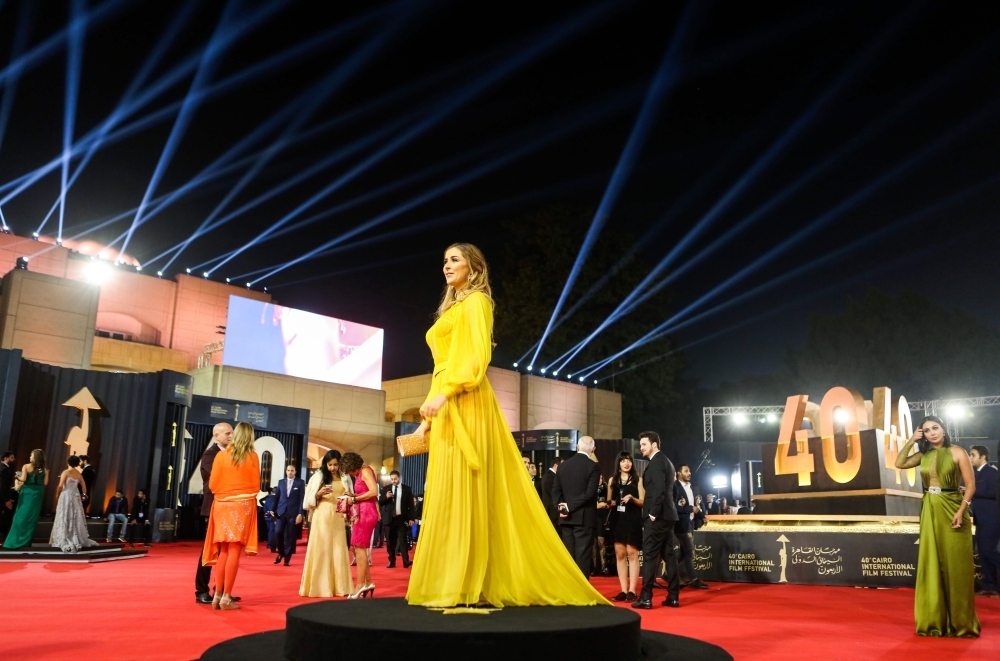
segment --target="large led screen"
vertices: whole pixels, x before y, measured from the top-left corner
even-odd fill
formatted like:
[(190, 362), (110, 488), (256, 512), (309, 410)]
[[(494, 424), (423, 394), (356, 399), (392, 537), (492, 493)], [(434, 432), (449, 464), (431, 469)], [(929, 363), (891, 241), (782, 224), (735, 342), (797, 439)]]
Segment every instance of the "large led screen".
[(384, 331), (378, 328), (236, 296), (230, 296), (223, 359), (224, 365), (341, 384), (380, 389)]

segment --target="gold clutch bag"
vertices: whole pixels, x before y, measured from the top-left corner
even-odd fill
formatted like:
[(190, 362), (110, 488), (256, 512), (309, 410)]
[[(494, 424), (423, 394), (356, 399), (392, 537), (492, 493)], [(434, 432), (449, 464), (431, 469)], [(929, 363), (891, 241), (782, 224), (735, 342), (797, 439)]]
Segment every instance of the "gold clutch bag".
[(406, 456), (429, 453), (428, 442), (426, 435), (409, 434), (405, 435), (397, 436), (397, 444), (401, 458)]

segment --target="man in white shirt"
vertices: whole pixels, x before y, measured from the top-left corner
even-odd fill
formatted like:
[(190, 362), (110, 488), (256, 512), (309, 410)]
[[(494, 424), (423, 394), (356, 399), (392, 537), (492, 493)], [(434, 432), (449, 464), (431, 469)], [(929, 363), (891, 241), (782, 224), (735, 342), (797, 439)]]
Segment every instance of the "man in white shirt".
[(676, 472), (677, 480), (674, 484), (674, 496), (678, 518), (675, 528), (675, 532), (679, 543), (678, 554), (678, 564), (683, 563), (687, 576), (687, 583), (682, 583), (681, 586), (699, 589), (708, 589), (707, 585), (699, 579), (696, 575), (693, 563), (693, 522), (695, 515), (701, 511), (695, 502), (691, 481), (691, 470), (688, 464), (680, 464)]
[(413, 519), (414, 499), (410, 487), (401, 483), (401, 477), (398, 471), (393, 470), (390, 474), (391, 484), (386, 486), (380, 493), (379, 499), (382, 515), (382, 520), (387, 529), (387, 550), (389, 557), (387, 568), (394, 568), (397, 552), (402, 556), (404, 569), (410, 567), (409, 548), (406, 527), (412, 525)]

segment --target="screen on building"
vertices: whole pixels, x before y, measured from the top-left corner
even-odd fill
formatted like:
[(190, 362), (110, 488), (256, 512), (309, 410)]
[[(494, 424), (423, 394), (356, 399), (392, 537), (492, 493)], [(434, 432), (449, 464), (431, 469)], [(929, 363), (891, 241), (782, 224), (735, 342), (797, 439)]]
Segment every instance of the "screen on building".
[(380, 390), (384, 331), (378, 328), (241, 297), (230, 295), (223, 358), (223, 365)]

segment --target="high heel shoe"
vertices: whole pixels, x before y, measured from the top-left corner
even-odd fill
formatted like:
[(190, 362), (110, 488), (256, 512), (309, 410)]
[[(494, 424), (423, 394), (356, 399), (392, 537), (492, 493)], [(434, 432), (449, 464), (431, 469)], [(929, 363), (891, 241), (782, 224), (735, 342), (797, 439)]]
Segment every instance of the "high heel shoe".
[(223, 595), (220, 601), (219, 606), (220, 610), (237, 610), (241, 608), (238, 604), (233, 603), (232, 598), (228, 595)]
[(347, 596), (348, 599), (359, 599), (364, 597), (368, 587), (367, 585), (361, 587), (355, 592)]
[(211, 604), (213, 610), (219, 610), (222, 596), (220, 592), (216, 592), (212, 600)]
[(373, 597), (375, 589), (375, 585), (371, 582), (365, 589), (365, 595), (364, 593), (365, 598), (369, 597)]

